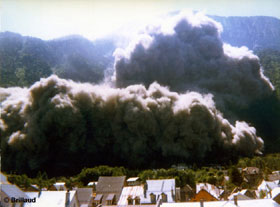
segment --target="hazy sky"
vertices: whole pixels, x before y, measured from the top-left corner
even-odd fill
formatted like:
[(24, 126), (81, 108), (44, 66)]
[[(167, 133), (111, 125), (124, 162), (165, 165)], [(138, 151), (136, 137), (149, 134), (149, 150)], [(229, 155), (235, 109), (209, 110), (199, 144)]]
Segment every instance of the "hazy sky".
[(19, 33), (23, 35), (33, 36), (45, 39), (50, 39), (72, 34), (79, 34), (91, 39), (100, 37), (118, 29), (121, 25), (129, 23), (134, 26), (142, 22), (148, 22), (153, 16), (163, 14), (172, 11), (186, 8), (205, 12), (207, 14), (211, 14), (225, 16), (255, 16), (259, 15), (266, 16), (272, 16), (280, 18), (280, 0), (187, 0), (183, 1), (175, 0), (132, 0), (128, 1), (110, 0), (21, 0), (0, 0), (1, 18), (1, 31), (10, 31)]

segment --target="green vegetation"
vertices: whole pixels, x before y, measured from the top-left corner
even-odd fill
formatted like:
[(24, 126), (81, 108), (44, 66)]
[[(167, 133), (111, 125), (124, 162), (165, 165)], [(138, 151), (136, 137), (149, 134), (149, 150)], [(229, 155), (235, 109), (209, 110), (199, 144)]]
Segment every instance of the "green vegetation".
[(24, 38), (18, 34), (8, 33), (2, 33), (0, 36), (0, 87), (23, 86), (28, 86), (37, 81), (42, 77), (46, 77), (52, 74), (51, 68), (47, 60), (47, 50), (44, 41), (36, 38)]
[(268, 49), (266, 49), (264, 50), (257, 51), (257, 55), (259, 56), (261, 65), (262, 65), (264, 70), (264, 74), (268, 77), (274, 86), (277, 94), (280, 99), (280, 51), (276, 50)]
[(254, 157), (250, 159), (248, 158), (242, 158), (238, 161), (237, 166), (243, 168), (252, 166), (260, 168), (262, 170), (266, 169), (270, 169), (272, 171), (279, 170), (280, 168), (280, 154), (278, 153), (274, 154), (270, 154), (263, 157)]
[(215, 185), (222, 185), (222, 184), (224, 181), (224, 171), (222, 170), (214, 169), (216, 168), (203, 167), (202, 169), (198, 170), (195, 172), (196, 178), (196, 182), (202, 183), (206, 182)]
[(195, 187), (195, 174), (193, 170), (179, 170), (172, 168), (168, 169), (164, 169), (150, 170), (145, 170), (139, 173), (138, 175), (143, 182), (147, 180), (148, 179), (160, 179), (175, 178), (176, 184), (176, 186), (184, 187), (187, 183), (188, 184), (192, 187)]
[(228, 170), (230, 181), (230, 182), (236, 186), (240, 186), (243, 180), (242, 176), (237, 167), (233, 166)]
[(37, 185), (39, 189), (47, 188), (48, 190), (56, 181), (56, 179), (54, 178), (48, 179), (48, 177), (46, 173), (43, 173), (39, 172), (35, 178), (30, 178), (26, 176), (28, 175), (18, 175), (12, 174), (8, 175), (8, 181), (18, 186), (23, 189), (27, 189), (33, 184)]
[[(236, 165), (227, 166), (223, 167), (219, 166), (215, 167), (203, 167), (199, 169), (179, 169), (175, 168), (163, 169), (151, 169), (140, 171), (132, 171), (123, 167), (112, 167), (103, 165), (91, 168), (84, 168), (78, 175), (70, 177), (61, 177), (49, 179), (46, 173), (39, 172), (35, 178), (30, 178), (25, 175), (16, 175), (14, 174), (8, 175), (9, 182), (13, 183), (26, 190), (31, 184), (36, 184), (40, 189), (45, 188), (49, 189), (56, 181), (65, 182), (67, 188), (71, 189), (75, 186), (81, 187), (86, 185), (92, 181), (97, 181), (99, 176), (125, 176), (129, 177), (138, 176), (142, 182), (144, 182), (149, 179), (164, 179), (175, 178), (176, 186), (181, 187), (185, 186), (187, 184), (194, 188), (195, 188), (196, 183), (209, 183), (218, 186), (225, 185), (228, 190), (232, 190), (236, 187), (247, 188), (253, 188), (249, 184), (244, 182), (241, 172), (238, 168), (253, 167), (259, 167), (263, 174), (270, 173), (275, 170), (280, 170), (280, 153), (272, 154), (262, 157), (244, 158), (240, 159)], [(229, 179), (228, 181), (224, 180), (226, 175), (228, 175)]]
[(8, 32), (4, 32), (0, 34), (0, 87), (6, 87), (21, 86), (19, 87), (30, 86), (41, 78), (50, 76), (51, 74), (55, 74), (62, 78), (71, 79), (75, 81), (88, 82), (98, 82), (104, 79), (104, 70), (111, 64), (113, 64), (113, 56), (109, 55), (113, 53), (115, 47), (111, 40), (96, 40), (94, 43), (80, 36), (72, 36), (48, 41), (44, 41), (40, 39), (31, 37), (25, 37), (15, 33)]
[(77, 180), (83, 184), (84, 186), (88, 184), (89, 182), (93, 181), (97, 181), (99, 176), (119, 176), (126, 175), (126, 169), (123, 167), (116, 167), (102, 166), (98, 166), (100, 167), (88, 168), (84, 168), (81, 172), (81, 173), (77, 175)]

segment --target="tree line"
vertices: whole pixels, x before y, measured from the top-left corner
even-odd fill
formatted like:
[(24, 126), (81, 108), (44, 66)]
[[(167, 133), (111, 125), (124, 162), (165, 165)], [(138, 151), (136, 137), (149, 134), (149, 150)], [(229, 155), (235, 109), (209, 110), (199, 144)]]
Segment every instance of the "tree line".
[[(84, 168), (79, 174), (68, 177), (57, 177), (49, 178), (45, 172), (38, 172), (37, 176), (32, 178), (25, 175), (8, 174), (8, 181), (15, 184), (24, 189), (28, 189), (31, 184), (36, 184), (41, 189), (45, 188), (48, 189), (56, 182), (65, 182), (67, 188), (71, 189), (74, 186), (83, 187), (87, 186), (89, 182), (98, 181), (99, 176), (120, 176), (133, 177), (138, 176), (143, 183), (149, 179), (167, 179), (174, 178), (177, 187), (183, 187), (188, 184), (193, 188), (195, 188), (196, 183), (209, 183), (218, 186), (225, 185), (228, 189), (232, 189), (236, 187), (248, 188), (249, 186), (243, 180), (241, 172), (238, 168), (253, 167), (258, 167), (263, 173), (263, 178), (264, 178), (273, 171), (280, 170), (280, 153), (270, 154), (263, 157), (243, 158), (239, 159), (238, 163), (225, 166), (220, 166), (202, 167), (198, 169), (196, 165), (183, 169), (178, 168), (175, 167), (167, 169), (156, 169), (136, 170), (132, 170), (122, 167), (112, 167), (103, 165), (90, 168)], [(225, 180), (225, 176), (228, 176), (229, 180)]]

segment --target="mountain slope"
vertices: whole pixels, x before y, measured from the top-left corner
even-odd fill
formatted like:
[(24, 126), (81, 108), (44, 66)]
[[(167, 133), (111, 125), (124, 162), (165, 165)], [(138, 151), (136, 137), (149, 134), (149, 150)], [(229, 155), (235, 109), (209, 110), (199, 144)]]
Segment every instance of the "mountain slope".
[(104, 71), (108, 66), (113, 64), (113, 59), (112, 54), (115, 48), (114, 43), (110, 40), (99, 40), (92, 42), (80, 36), (71, 36), (48, 41), (44, 41), (38, 38), (21, 36), (21, 35), (9, 32), (0, 33), (0, 58), (1, 78), (0, 85), (1, 87), (22, 86), (28, 86), (39, 80), (42, 77), (47, 77), (53, 73), (57, 74), (60, 78), (65, 78), (83, 82), (92, 82), (96, 83), (104, 79)]
[(231, 17), (209, 16), (217, 21), (221, 23), (223, 27), (223, 31), (221, 35), (222, 39), (226, 42), (234, 46), (239, 46), (237, 47), (246, 46), (251, 50), (262, 49), (266, 49), (268, 48), (273, 49), (280, 50), (280, 20), (276, 18), (272, 17), (261, 16), (245, 17)]

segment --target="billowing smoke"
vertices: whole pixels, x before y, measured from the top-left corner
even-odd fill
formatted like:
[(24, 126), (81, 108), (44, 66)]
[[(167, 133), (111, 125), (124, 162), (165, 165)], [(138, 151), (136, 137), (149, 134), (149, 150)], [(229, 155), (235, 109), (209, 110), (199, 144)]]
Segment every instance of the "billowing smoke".
[(169, 86), (171, 90), (180, 92), (191, 91), (195, 91), (201, 93), (210, 93), (214, 95), (214, 99), (217, 105), (223, 112), (227, 112), (231, 108), (244, 108), (254, 100), (272, 93), (273, 87), (269, 81), (263, 74), (260, 66), (258, 57), (251, 52), (246, 47), (236, 48), (222, 42), (220, 35), (222, 28), (220, 24), (200, 13), (183, 12), (178, 15), (166, 19), (161, 23), (147, 27), (147, 30), (125, 50), (119, 48), (115, 53), (116, 86), (121, 87), (125, 87), (132, 84), (142, 84), (148, 86), (155, 81), (162, 85)]
[(121, 165), (146, 168), (153, 166), (159, 166), (163, 163), (168, 165), (180, 161), (200, 161), (209, 155), (222, 155), (214, 158), (218, 160), (226, 157), (228, 158), (237, 154), (249, 156), (259, 152), (263, 146), (263, 140), (256, 136), (256, 129), (239, 120), (233, 126), (216, 108), (211, 95), (204, 95), (194, 92), (180, 93), (172, 92), (167, 88), (153, 82), (147, 90), (143, 85), (133, 85), (123, 89), (110, 88), (104, 85), (96, 85), (77, 83), (52, 76), (36, 83), (28, 89), (13, 88), (1, 89), (2, 107), (0, 123), (2, 152), (3, 170), (28, 171), (45, 170), (52, 173), (56, 173), (60, 170), (73, 170), (73, 165), (76, 168), (101, 164)]
[[(221, 27), (218, 23), (199, 13), (182, 13), (170, 19), (165, 19), (163, 23), (147, 27), (146, 31), (125, 50), (119, 49), (115, 52), (115, 82), (118, 89), (103, 85), (82, 84), (52, 76), (41, 80), (28, 88), (0, 88), (1, 117), (0, 122), (0, 131), (2, 155), (2, 169), (7, 171), (28, 172), (46, 171), (53, 175), (77, 172), (84, 167), (103, 164), (141, 168), (169, 166), (174, 163), (187, 162), (191, 163), (196, 162), (203, 163), (207, 157), (207, 162), (220, 162), (240, 156), (250, 156), (263, 150), (263, 141), (257, 134), (256, 129), (239, 116), (242, 112), (245, 118), (256, 117), (263, 120), (255, 111), (267, 112), (263, 108), (263, 97), (272, 95), (273, 88), (268, 80), (262, 73), (258, 57), (246, 48), (236, 48), (223, 43), (220, 38)], [(267, 126), (258, 121), (258, 126)]]

